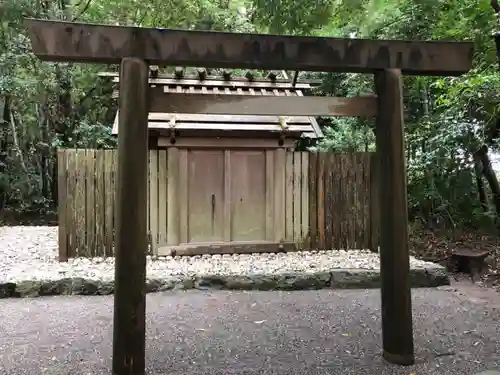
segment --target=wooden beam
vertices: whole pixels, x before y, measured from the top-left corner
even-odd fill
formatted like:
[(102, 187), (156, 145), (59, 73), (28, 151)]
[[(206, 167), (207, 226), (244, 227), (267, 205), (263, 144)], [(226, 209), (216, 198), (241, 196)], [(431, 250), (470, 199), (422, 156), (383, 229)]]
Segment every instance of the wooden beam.
[(294, 242), (286, 241), (281, 242), (263, 241), (234, 241), (230, 242), (185, 244), (174, 246), (163, 246), (158, 249), (158, 255), (163, 256), (193, 256), (200, 255), (231, 254), (273, 253), (297, 252), (298, 251), (302, 251), (296, 247)]
[[(246, 124), (228, 123), (182, 123), (175, 126), (175, 130), (201, 130), (240, 131), (264, 131), (285, 132), (285, 134), (296, 133), (309, 132), (313, 130), (310, 124), (294, 125), (290, 125), (288, 124), (286, 129), (282, 129), (279, 124), (254, 124), (250, 123)], [(147, 126), (151, 130), (171, 129), (170, 123), (164, 122), (160, 122), (150, 121)]]
[[(307, 83), (298, 83), (294, 86), (288, 82), (252, 81), (251, 82), (247, 81), (234, 80), (228, 81), (209, 79), (203, 80), (182, 78), (184, 79), (162, 78), (150, 78), (150, 85), (167, 85), (171, 86), (175, 85), (184, 86), (204, 87), (211, 88), (218, 87), (216, 88), (226, 87), (231, 89), (242, 88), (250, 89), (248, 88), (259, 89), (263, 88), (270, 89), (288, 89), (292, 90), (303, 89), (310, 89), (311, 85)], [(119, 77), (114, 77), (112, 81), (115, 83), (119, 83)]]
[(381, 279), (383, 356), (389, 363), (404, 365), (410, 365), (414, 363), (414, 349), (413, 340), (409, 258), (408, 241), (408, 223), (405, 158), (404, 147), (404, 129), (401, 72), (397, 70), (387, 70), (376, 73), (375, 80), (379, 113), (376, 123), (376, 157), (378, 161), (378, 173), (380, 206), (379, 213), (381, 218), (380, 227), (380, 259)]
[(145, 375), (145, 302), (146, 256), (148, 246), (147, 229), (147, 191), (148, 169), (148, 131), (147, 127), (148, 115), (148, 77), (149, 71), (147, 63), (136, 58), (125, 58), (121, 66), (122, 94), (119, 101), (120, 114), (119, 119), (118, 152), (117, 207), (115, 266), (115, 284), (112, 373), (116, 375)]
[(473, 53), (473, 42), (373, 40), (296, 36), (285, 36), (216, 32), (110, 26), (31, 19), (26, 19), (25, 23), (31, 40), (33, 51), (40, 59), (49, 61), (84, 62), (118, 64), (125, 57), (139, 57), (154, 65), (202, 66), (209, 68), (238, 68), (245, 69), (323, 71), (373, 73), (380, 69), (394, 68), (401, 69), (404, 74), (425, 75), (459, 75), (471, 69)]
[(159, 93), (157, 89), (152, 89), (150, 108), (152, 112), (211, 114), (216, 115), (252, 115), (275, 116), (349, 116), (372, 117), (376, 116), (376, 98), (372, 96), (351, 98), (327, 97), (272, 96), (230, 95), (221, 94)]
[[(233, 115), (209, 115), (192, 113), (188, 114), (174, 114), (155, 112), (151, 112), (149, 115), (149, 121), (169, 121), (175, 116), (177, 123), (181, 122), (216, 123), (240, 123), (263, 124), (274, 124), (278, 125), (279, 121), (279, 116), (249, 116), (241, 115), (243, 116)], [(310, 118), (306, 116), (290, 116), (286, 118), (288, 124), (310, 124)]]
[(227, 148), (260, 149), (294, 148), (295, 143), (295, 139), (285, 139), (283, 145), (279, 145), (279, 139), (257, 138), (249, 140), (248, 138), (236, 138), (232, 137), (222, 138), (212, 138), (206, 137), (202, 138), (198, 137), (179, 137), (173, 145), (168, 137), (158, 137), (158, 147), (194, 148)]

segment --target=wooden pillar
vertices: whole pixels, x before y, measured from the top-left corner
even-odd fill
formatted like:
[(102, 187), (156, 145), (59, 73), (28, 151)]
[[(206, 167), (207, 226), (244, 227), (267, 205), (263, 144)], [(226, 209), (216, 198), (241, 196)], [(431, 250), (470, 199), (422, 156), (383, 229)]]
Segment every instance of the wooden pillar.
[(406, 180), (406, 162), (404, 150), (404, 128), (401, 71), (394, 69), (380, 71), (375, 74), (375, 85), (378, 98), (378, 114), (376, 126), (376, 142), (378, 165), (380, 208), (380, 252), (382, 315), (383, 357), (388, 362), (401, 365), (410, 365), (414, 363), (414, 354), (412, 320), (411, 295), (409, 272), (408, 227)]
[(123, 58), (121, 66), (119, 109), (118, 155), (116, 244), (115, 255), (115, 287), (113, 337), (113, 350), (112, 371), (113, 375), (145, 375), (145, 291), (147, 239), (147, 188), (148, 166), (148, 64), (140, 59), (132, 58)]

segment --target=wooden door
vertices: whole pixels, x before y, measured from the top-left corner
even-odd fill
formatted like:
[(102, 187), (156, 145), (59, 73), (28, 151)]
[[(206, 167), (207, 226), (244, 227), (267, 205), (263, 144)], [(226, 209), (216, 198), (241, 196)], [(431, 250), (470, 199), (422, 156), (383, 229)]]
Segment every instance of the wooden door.
[(265, 218), (266, 206), (266, 164), (265, 151), (261, 150), (245, 150), (239, 151), (233, 150), (230, 156), (230, 188), (231, 230), (231, 241), (261, 241), (266, 239), (266, 222)]
[(224, 219), (223, 219), (225, 199), (224, 194), (224, 151), (220, 150), (194, 150), (189, 152), (188, 159), (188, 184), (189, 188), (188, 199), (188, 242), (219, 242), (223, 240), (224, 226)]

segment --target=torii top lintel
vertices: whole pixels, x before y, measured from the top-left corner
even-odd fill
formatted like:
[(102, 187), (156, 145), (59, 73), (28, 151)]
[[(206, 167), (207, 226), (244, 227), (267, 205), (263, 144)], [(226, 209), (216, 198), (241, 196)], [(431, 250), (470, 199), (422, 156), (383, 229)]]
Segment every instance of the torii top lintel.
[(371, 73), (381, 69), (400, 69), (404, 75), (459, 75), (472, 69), (473, 43), (469, 42), (347, 39), (318, 37), (268, 35), (164, 29), (98, 25), (30, 19), (25, 20), (35, 55), (47, 61), (100, 63), (117, 64), (125, 57), (137, 57), (156, 65), (199, 66), (210, 68), (274, 69)]

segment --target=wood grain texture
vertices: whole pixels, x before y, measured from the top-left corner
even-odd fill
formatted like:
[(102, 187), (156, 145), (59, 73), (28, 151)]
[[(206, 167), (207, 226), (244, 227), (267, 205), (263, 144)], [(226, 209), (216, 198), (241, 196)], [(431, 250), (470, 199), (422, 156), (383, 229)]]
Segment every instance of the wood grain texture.
[(409, 263), (408, 238), (408, 221), (406, 183), (406, 173), (404, 145), (403, 94), (400, 70), (386, 70), (376, 73), (375, 78), (375, 84), (379, 101), (380, 114), (377, 119), (376, 128), (376, 142), (379, 173), (379, 189), (381, 222), (380, 235), (380, 253), (382, 316), (383, 356), (386, 360), (394, 364), (409, 365), (414, 363), (414, 353)]
[[(209, 230), (212, 234), (219, 233), (212, 240), (230, 242), (235, 241), (266, 240), (268, 234), (273, 242), (284, 233), (284, 241), (295, 241), (298, 248), (318, 248), (319, 235), (318, 222), (323, 222), (322, 236), (325, 242), (324, 248), (368, 249), (371, 245), (372, 216), (378, 219), (378, 213), (373, 211), (373, 184), (370, 180), (370, 153), (341, 154), (333, 153), (321, 153), (325, 164), (322, 168), (318, 163), (319, 154), (269, 149), (235, 149), (183, 150), (193, 172), (179, 174), (184, 159), (177, 148), (149, 150), (148, 174), (149, 178), (148, 195), (152, 197), (148, 213), (153, 240), (157, 231), (157, 246), (174, 246), (184, 242), (179, 238), (181, 218), (189, 217), (183, 233), (189, 233), (187, 241), (206, 242), (207, 224), (210, 217), (210, 205), (207, 200), (211, 194), (215, 194), (215, 231)], [(76, 256), (76, 240), (89, 244), (88, 234), (94, 235), (93, 247), (80, 256), (113, 256), (114, 236), (117, 213), (115, 209), (116, 150), (93, 150), (95, 161), (86, 156), (78, 160), (79, 150), (60, 150), (59, 159), (67, 158), (67, 174), (59, 178), (59, 192), (66, 193), (61, 202), (66, 201), (67, 208), (60, 218), (61, 234), (65, 227), (69, 257)], [(88, 177), (84, 178), (83, 201), (73, 199), (81, 190), (77, 177), (82, 170), (96, 175), (94, 184), (87, 184)], [(180, 215), (181, 201), (189, 209)], [(77, 219), (85, 223), (82, 231), (76, 224)], [(318, 182), (318, 171), (323, 168), (323, 177)], [(93, 200), (85, 199), (95, 189)], [(189, 176), (188, 182), (181, 184), (180, 179)], [(196, 200), (195, 190), (203, 198)], [(325, 195), (319, 201), (318, 192)], [(210, 155), (217, 157), (210, 163)], [(74, 212), (85, 213), (80, 216)]]
[(117, 239), (115, 255), (115, 289), (114, 308), (112, 373), (118, 375), (145, 375), (145, 301), (146, 253), (148, 244), (147, 227), (147, 209), (148, 153), (148, 132), (147, 128), (148, 106), (148, 79), (149, 69), (146, 62), (133, 58), (124, 58), (121, 68), (122, 94), (119, 101), (120, 113), (119, 123), (120, 133), (118, 137), (117, 224)]
[(105, 232), (104, 256), (112, 256), (114, 252), (114, 194), (115, 188), (114, 181), (115, 167), (113, 162), (114, 158), (115, 150), (104, 150), (104, 160), (104, 176), (105, 198), (105, 223), (104, 234)]
[(317, 193), (317, 183), (318, 153), (311, 153), (309, 156), (309, 182), (308, 180), (309, 188), (309, 226), (310, 248), (313, 249), (317, 249), (318, 247), (317, 211), (318, 198)]
[(30, 19), (25, 22), (35, 55), (45, 61), (85, 62), (117, 64), (125, 57), (137, 57), (156, 65), (189, 66), (203, 66), (207, 68), (273, 69), (373, 73), (379, 69), (396, 68), (402, 70), (404, 74), (431, 75), (455, 75), (464, 73), (472, 67), (473, 43), (468, 42), (376, 40), (298, 36), (286, 36), (215, 32), (97, 25)]
[(58, 229), (58, 253), (59, 261), (63, 262), (67, 261), (69, 257), (68, 229), (68, 208), (67, 179), (67, 159), (66, 157), (67, 153), (60, 149), (57, 150), (58, 190), (58, 220), (59, 224)]
[(186, 93), (163, 93), (157, 88), (151, 90), (150, 112), (189, 114), (193, 113), (204, 115), (218, 115), (281, 116), (347, 116), (372, 117), (376, 116), (376, 97), (370, 96), (349, 98), (309, 96), (305, 97), (295, 96), (264, 96)]

